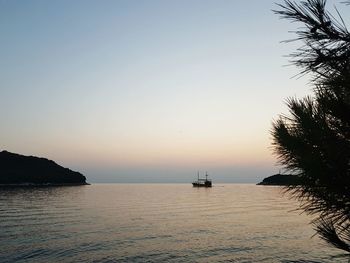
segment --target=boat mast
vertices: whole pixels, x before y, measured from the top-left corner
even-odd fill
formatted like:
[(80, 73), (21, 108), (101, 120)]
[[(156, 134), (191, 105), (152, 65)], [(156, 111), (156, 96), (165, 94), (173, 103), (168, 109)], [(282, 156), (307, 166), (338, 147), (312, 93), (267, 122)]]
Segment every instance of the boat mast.
[(206, 182), (207, 180), (207, 176), (208, 178), (207, 170), (206, 172)]
[(198, 180), (199, 182), (199, 171), (197, 172)]

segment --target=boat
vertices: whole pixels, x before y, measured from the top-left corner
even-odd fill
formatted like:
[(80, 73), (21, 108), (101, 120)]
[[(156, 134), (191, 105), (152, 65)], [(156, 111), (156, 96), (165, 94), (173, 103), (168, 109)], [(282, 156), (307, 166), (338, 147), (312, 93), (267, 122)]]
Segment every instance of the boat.
[(212, 180), (208, 179), (208, 175), (206, 171), (206, 178), (204, 179), (200, 179), (199, 176), (199, 171), (197, 175), (198, 177), (197, 181), (192, 182), (193, 187), (212, 187)]

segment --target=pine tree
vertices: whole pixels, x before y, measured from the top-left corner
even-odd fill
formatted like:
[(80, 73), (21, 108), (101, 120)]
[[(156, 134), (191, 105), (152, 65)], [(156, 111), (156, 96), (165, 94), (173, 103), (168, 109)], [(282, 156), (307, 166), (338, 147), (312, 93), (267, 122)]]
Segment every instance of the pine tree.
[(313, 224), (320, 237), (330, 244), (340, 249), (350, 252), (350, 35), (340, 14), (336, 8), (337, 18), (326, 10), (326, 0), (309, 0), (298, 3), (286, 0), (282, 4), (278, 4), (278, 10), (273, 11), (283, 18), (302, 23), (303, 27), (295, 32), (296, 38), (288, 41), (302, 41), (302, 46), (290, 55), (291, 62), (302, 69), (300, 74), (311, 74), (311, 81), (314, 86), (313, 94), (301, 99), (289, 98), (287, 102), (289, 109), (289, 115), (281, 115), (273, 124), (272, 132), (274, 152), (277, 156), (280, 163), (289, 171), (301, 178), (301, 185), (287, 187), (287, 191), (301, 202), (301, 208), (306, 212), (315, 216)]

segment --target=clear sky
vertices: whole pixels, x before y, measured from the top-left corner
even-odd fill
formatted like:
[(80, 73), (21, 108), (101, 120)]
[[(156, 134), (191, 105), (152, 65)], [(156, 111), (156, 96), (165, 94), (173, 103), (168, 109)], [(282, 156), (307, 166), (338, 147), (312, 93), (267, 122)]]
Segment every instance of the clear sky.
[(270, 124), (279, 114), (288, 112), (284, 102), (288, 96), (302, 96), (311, 92), (307, 78), (290, 79), (299, 71), (292, 66), (283, 67), (289, 63), (284, 56), (292, 52), (296, 45), (279, 43), (294, 36), (287, 32), (297, 27), (273, 15), (274, 1), (219, 0), (99, 1), (30, 1), (0, 0), (0, 148), (23, 154), (47, 157), (62, 165), (83, 172), (90, 182), (189, 182), (196, 177), (196, 171), (209, 172), (216, 182), (255, 182), (279, 170), (271, 150)]

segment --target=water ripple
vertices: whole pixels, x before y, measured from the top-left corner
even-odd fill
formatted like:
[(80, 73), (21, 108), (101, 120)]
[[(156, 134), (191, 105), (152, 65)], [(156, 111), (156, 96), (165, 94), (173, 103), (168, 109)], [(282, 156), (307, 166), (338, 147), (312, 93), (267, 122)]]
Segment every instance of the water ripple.
[(281, 195), (279, 187), (260, 187), (252, 185), (220, 185), (211, 189), (197, 189), (185, 184), (162, 185), (158, 184), (110, 185), (106, 184), (77, 187), (71, 187), (20, 189), (0, 189), (0, 262), (226, 262), (347, 262), (347, 258), (335, 250), (328, 247), (317, 238), (311, 238), (314, 232), (308, 223), (310, 218), (295, 211), (298, 204)]

